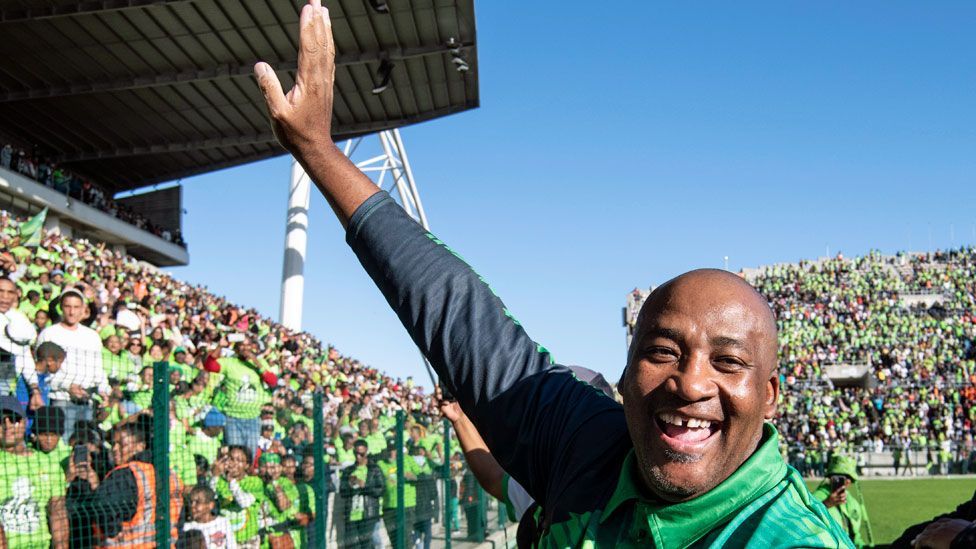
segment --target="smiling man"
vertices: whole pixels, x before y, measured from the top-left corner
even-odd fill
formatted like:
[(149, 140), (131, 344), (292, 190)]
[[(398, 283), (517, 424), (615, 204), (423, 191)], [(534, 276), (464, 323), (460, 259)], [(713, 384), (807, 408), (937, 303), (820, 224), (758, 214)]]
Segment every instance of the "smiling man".
[(574, 376), (570, 369), (554, 364), (547, 349), (535, 343), (480, 276), (442, 242), (424, 230), (350, 162), (330, 139), (335, 53), (327, 10), (316, 0), (302, 9), (299, 61), (295, 87), (286, 94), (271, 67), (261, 62), (255, 68), (277, 138), (302, 164), (346, 228), (346, 239), (395, 312), (484, 438), (494, 457), (542, 507), (537, 545), (545, 547), (725, 547), (847, 547), (851, 544), (778, 453), (776, 431), (767, 421), (774, 417), (778, 395), (776, 325), (766, 301), (742, 279), (725, 272), (709, 270), (689, 272), (661, 286), (646, 302), (620, 386), (624, 407)]
[(682, 501), (709, 491), (731, 475), (761, 445), (764, 421), (774, 416), (778, 394), (776, 321), (764, 298), (740, 277), (716, 269), (690, 272), (664, 284), (649, 296), (638, 318), (628, 364), (619, 385), (624, 401), (624, 409), (642, 481), (665, 500)]

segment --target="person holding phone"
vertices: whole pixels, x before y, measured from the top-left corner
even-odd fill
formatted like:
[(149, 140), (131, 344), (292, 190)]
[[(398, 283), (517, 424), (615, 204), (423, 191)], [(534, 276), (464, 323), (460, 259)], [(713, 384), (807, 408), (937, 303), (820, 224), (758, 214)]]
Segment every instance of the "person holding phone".
[(812, 494), (825, 505), (830, 515), (848, 534), (856, 547), (869, 546), (873, 544), (873, 536), (866, 508), (859, 487), (855, 460), (847, 455), (834, 454), (828, 464), (825, 479)]

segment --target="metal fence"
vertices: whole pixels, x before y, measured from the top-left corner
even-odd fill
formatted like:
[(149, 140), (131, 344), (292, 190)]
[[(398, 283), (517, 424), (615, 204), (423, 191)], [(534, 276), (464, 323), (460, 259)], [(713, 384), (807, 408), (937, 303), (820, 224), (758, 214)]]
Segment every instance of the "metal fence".
[[(225, 370), (223, 380), (191, 365), (161, 361), (134, 365), (115, 361), (109, 353), (68, 349), (64, 357), (49, 358), (24, 346), (20, 353), (3, 352), (0, 356), (0, 547), (242, 547), (279, 549), (333, 547), (469, 547), (508, 527), (504, 506), (486, 494), (466, 466), (448, 421), (415, 413), (393, 412), (379, 419), (380, 429), (350, 434), (352, 427), (325, 411), (323, 393), (316, 389), (303, 413), (275, 411), (273, 424), (263, 423), (268, 401), (257, 398), (254, 409), (239, 406), (261, 389), (236, 383), (230, 403), (218, 391), (234, 372)], [(310, 441), (293, 436), (306, 431)]]
[[(910, 445), (905, 447), (887, 448), (881, 451), (857, 451), (844, 453), (855, 459), (858, 473), (864, 477), (881, 476), (895, 477), (976, 474), (976, 449), (965, 447), (959, 444), (951, 444), (947, 449), (940, 445)], [(803, 476), (816, 478), (825, 476), (829, 461), (829, 452), (815, 451), (811, 452), (791, 446), (786, 457), (788, 463), (798, 470)]]

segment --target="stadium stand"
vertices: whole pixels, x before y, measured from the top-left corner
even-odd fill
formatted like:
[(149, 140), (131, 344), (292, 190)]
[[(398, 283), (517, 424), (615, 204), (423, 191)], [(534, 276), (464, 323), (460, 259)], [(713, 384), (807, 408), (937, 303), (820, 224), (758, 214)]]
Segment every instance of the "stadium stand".
[[(151, 546), (138, 543), (155, 540), (155, 462), (164, 453), (170, 465), (171, 538), (185, 544), (202, 535), (206, 546), (309, 547), (314, 520), (328, 520), (329, 537), (345, 547), (403, 536), (406, 543), (430, 543), (433, 522), (450, 523), (454, 531), (465, 524), (472, 539), (485, 537), (488, 502), (457, 452), (445, 451), (445, 430), (432, 399), (410, 380), (395, 379), (342, 354), (305, 332), (297, 333), (197, 286), (183, 283), (147, 264), (85, 240), (73, 240), (2, 211), (0, 269), (10, 278), (0, 280), (0, 401), (3, 443), (0, 452), (0, 541), (7, 547)], [(324, 438), (320, 458), (327, 462), (329, 517), (316, 517), (316, 453), (312, 444), (318, 429)], [(153, 414), (168, 414), (169, 448), (153, 448)], [(168, 366), (169, 399), (154, 399), (154, 367)], [(399, 475), (395, 448), (399, 441), (408, 454)], [(396, 517), (398, 491), (404, 499), (405, 515)], [(323, 410), (321, 415), (312, 413), (317, 397)]]
[[(854, 454), (867, 474), (969, 473), (976, 467), (973, 440), (976, 412), (976, 251), (973, 247), (955, 250), (885, 256), (877, 252), (854, 258), (836, 257), (749, 270), (742, 272), (769, 300), (779, 320), (782, 397), (777, 425), (783, 436), (789, 462), (807, 475), (821, 475), (831, 453)], [(636, 289), (629, 294), (624, 314), (628, 331), (632, 332), (636, 316), (633, 312), (648, 294)]]
[(99, 185), (89, 180), (62, 168), (52, 161), (29, 151), (15, 148), (9, 144), (0, 147), (0, 168), (17, 172), (61, 193), (91, 206), (110, 215), (180, 246), (186, 246), (179, 228), (172, 230), (154, 225), (147, 217), (112, 199), (112, 195)]

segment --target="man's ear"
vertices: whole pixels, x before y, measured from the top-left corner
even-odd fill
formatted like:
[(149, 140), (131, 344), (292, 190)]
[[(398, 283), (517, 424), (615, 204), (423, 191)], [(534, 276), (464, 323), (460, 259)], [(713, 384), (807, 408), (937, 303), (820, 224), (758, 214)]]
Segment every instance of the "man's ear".
[(765, 409), (764, 418), (767, 420), (771, 420), (775, 417), (780, 391), (780, 382), (778, 372), (774, 371), (770, 378), (767, 380), (766, 387)]

